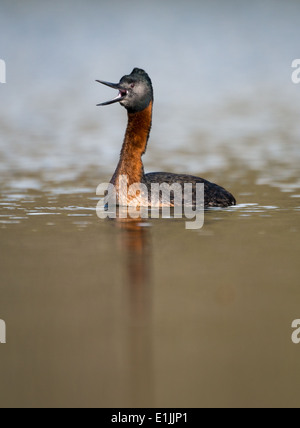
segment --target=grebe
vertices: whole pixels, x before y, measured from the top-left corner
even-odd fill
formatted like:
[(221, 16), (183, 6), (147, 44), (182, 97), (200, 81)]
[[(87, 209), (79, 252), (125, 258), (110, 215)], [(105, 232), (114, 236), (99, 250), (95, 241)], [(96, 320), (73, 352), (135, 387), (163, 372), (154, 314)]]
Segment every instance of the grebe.
[(153, 100), (154, 102), (153, 88), (151, 80), (147, 73), (143, 70), (135, 68), (131, 74), (123, 77), (118, 84), (97, 80), (97, 82), (105, 85), (119, 91), (118, 96), (112, 100), (98, 105), (103, 106), (110, 105), (118, 102), (127, 109), (128, 115), (128, 124), (119, 162), (116, 170), (110, 182), (118, 189), (119, 177), (123, 175), (128, 176), (128, 186), (137, 183), (142, 183), (146, 185), (149, 190), (150, 195), (151, 184), (156, 183), (160, 184), (165, 183), (171, 185), (177, 183), (182, 184), (191, 182), (194, 186), (198, 183), (204, 183), (204, 189), (205, 207), (225, 207), (236, 205), (236, 200), (230, 193), (223, 188), (199, 177), (160, 172), (145, 174), (141, 156), (145, 154), (152, 124)]

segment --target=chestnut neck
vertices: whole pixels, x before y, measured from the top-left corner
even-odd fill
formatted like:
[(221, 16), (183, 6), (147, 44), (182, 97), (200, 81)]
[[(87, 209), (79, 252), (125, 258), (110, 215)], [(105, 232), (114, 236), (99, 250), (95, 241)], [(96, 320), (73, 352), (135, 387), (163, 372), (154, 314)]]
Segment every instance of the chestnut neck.
[(133, 113), (128, 112), (128, 124), (118, 166), (111, 181), (112, 185), (118, 186), (119, 176), (122, 175), (127, 175), (128, 179), (128, 184), (129, 186), (135, 183), (141, 183), (143, 178), (144, 172), (142, 157), (146, 150), (152, 123), (152, 118), (153, 102), (151, 101), (148, 107), (141, 112)]

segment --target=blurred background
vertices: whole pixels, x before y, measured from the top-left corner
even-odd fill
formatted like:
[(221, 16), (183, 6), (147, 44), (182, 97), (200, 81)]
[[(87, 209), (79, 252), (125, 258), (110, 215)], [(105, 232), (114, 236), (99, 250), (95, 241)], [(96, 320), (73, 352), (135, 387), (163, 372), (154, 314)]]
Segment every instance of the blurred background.
[[(0, 86), (0, 316), (7, 323), (7, 344), (0, 347), (0, 407), (266, 407), (299, 406), (300, 384), (299, 348), (291, 342), (291, 322), (299, 317), (300, 120), (300, 86), (292, 83), (292, 61), (300, 57), (299, 40), (300, 1), (296, 0), (153, 0), (149, 2), (134, 0), (52, 0), (0, 0), (0, 58), (6, 61), (7, 83)], [(159, 170), (200, 175), (227, 188), (236, 196), (239, 206), (224, 210), (206, 211), (204, 229), (186, 232), (184, 221), (171, 219), (126, 221), (100, 221), (96, 215), (96, 187), (111, 178), (117, 164), (126, 124), (126, 111), (118, 105), (102, 108), (95, 105), (114, 97), (113, 91), (96, 83), (96, 78), (116, 82), (135, 67), (144, 68), (152, 78), (155, 94), (153, 128), (147, 154), (144, 158), (146, 172)]]
[(105, 109), (96, 108), (96, 104), (111, 97), (112, 91), (95, 83), (95, 79), (117, 81), (135, 67), (144, 68), (152, 78), (155, 92), (154, 124), (151, 143), (145, 161), (147, 170), (174, 169), (195, 173), (230, 168), (234, 161), (234, 169), (253, 169), (259, 172), (261, 180), (281, 180), (300, 164), (298, 151), (300, 88), (291, 82), (292, 61), (299, 57), (298, 30), (299, 2), (295, 0), (225, 1), (142, 1), (91, 0), (83, 1), (1, 1), (0, 26), (1, 30), (0, 53), (7, 65), (7, 85), (1, 85), (1, 138), (0, 143), (1, 173), (8, 174), (21, 170), (39, 173), (39, 179), (59, 178), (59, 174), (74, 176), (94, 169), (108, 176), (116, 164), (126, 122), (126, 114), (118, 105)]

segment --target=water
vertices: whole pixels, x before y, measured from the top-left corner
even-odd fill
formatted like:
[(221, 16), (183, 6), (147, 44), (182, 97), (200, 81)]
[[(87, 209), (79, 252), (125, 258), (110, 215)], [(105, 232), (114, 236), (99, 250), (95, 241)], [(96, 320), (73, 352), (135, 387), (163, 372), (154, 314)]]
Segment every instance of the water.
[[(299, 347), (291, 342), (291, 322), (299, 317), (299, 298), (300, 128), (299, 123), (300, 87), (291, 83), (292, 61), (299, 56), (297, 32), (300, 7), (297, 1), (234, 2), (152, 2), (148, 5), (131, 0), (125, 10), (118, 2), (68, 1), (44, 3), (33, 1), (1, 1), (0, 28), (0, 55), (7, 63), (7, 85), (1, 85), (0, 188), (0, 316), (7, 324), (7, 344), (0, 347), (1, 374), (0, 407), (66, 406), (101, 407), (299, 406)], [(97, 110), (96, 104), (111, 98), (111, 90), (96, 86), (95, 79), (117, 80), (136, 66), (144, 67), (152, 77), (155, 90), (155, 105), (153, 131), (145, 161), (146, 171), (165, 170), (201, 175), (228, 188), (238, 199), (238, 207), (206, 211), (204, 229), (187, 232), (184, 220), (101, 221), (96, 215), (96, 189), (99, 183), (110, 179), (117, 161), (126, 121), (125, 112), (118, 105)]]

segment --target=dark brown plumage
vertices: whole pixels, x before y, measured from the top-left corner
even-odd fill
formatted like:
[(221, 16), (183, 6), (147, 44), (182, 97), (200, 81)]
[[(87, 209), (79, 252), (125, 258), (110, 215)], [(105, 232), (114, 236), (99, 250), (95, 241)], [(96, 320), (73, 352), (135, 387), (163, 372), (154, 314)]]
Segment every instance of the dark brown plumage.
[[(142, 161), (142, 157), (146, 150), (152, 124), (153, 94), (152, 82), (146, 72), (140, 69), (134, 69), (130, 75), (122, 78), (119, 84), (114, 84), (101, 81), (97, 81), (120, 91), (119, 94), (114, 100), (98, 105), (107, 105), (118, 102), (126, 108), (128, 112), (128, 124), (122, 149), (119, 163), (111, 181), (116, 187), (118, 194), (119, 175), (126, 175), (128, 178), (128, 186), (135, 183), (143, 183), (147, 186), (149, 195), (149, 203), (151, 203), (151, 185), (155, 183), (160, 184), (165, 183), (169, 185), (177, 183), (181, 185), (188, 183), (193, 184), (193, 204), (196, 200), (196, 183), (204, 183), (204, 191), (205, 207), (225, 207), (236, 205), (236, 200), (228, 191), (221, 187), (202, 178), (188, 175), (183, 175), (168, 173), (156, 173), (144, 174), (144, 169)], [(174, 200), (174, 195), (169, 204), (173, 206)]]

